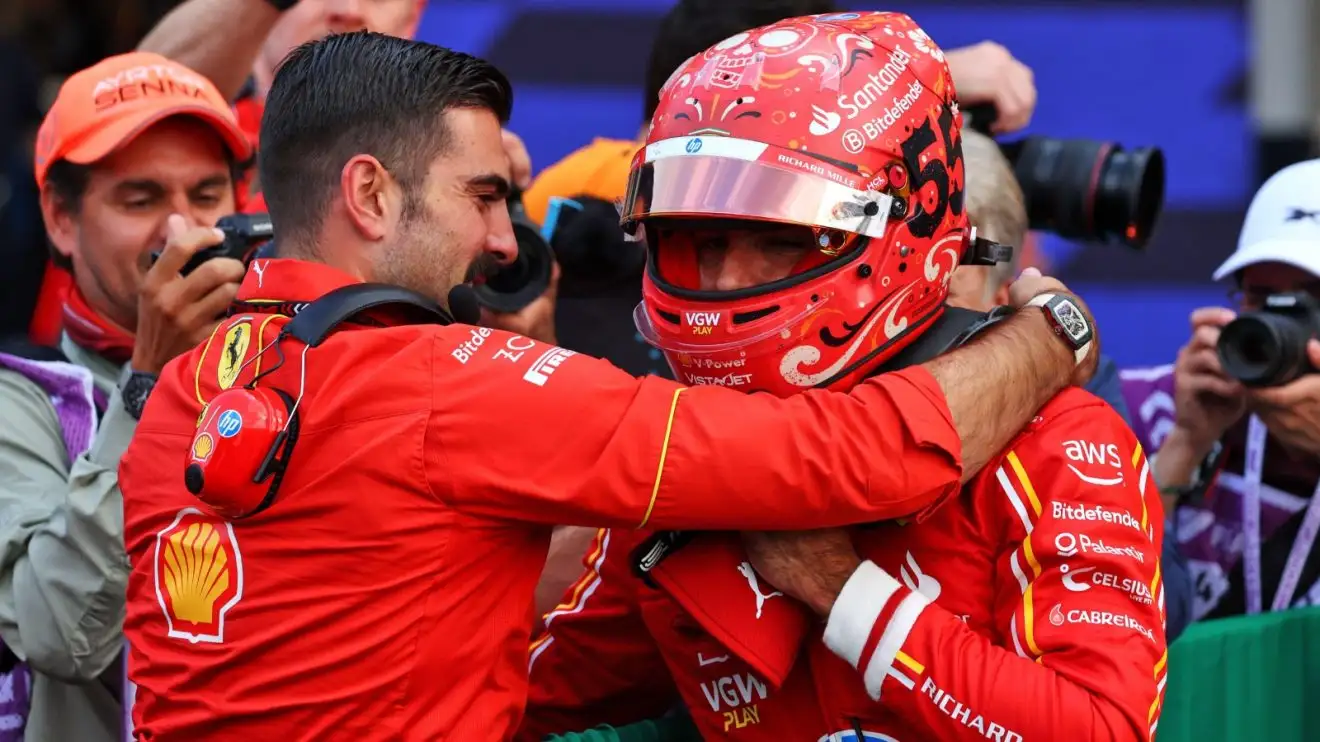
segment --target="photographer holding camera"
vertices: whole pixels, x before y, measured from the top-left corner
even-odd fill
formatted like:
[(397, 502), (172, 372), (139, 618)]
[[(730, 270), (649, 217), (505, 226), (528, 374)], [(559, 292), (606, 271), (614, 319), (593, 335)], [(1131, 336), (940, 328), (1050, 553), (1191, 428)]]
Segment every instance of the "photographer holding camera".
[[(212, 223), (234, 210), (235, 175), (252, 154), (224, 99), (204, 78), (159, 56), (139, 53), (109, 58), (68, 78), (39, 130), (35, 167), (45, 225), (55, 260), (73, 273), (74, 285), (64, 308), (64, 332), (57, 350), (6, 340), (0, 351), (0, 471), (0, 632), (7, 683), (22, 695), (30, 672), (31, 703), (15, 702), (4, 728), (25, 724), (28, 740), (119, 740), (124, 601), (128, 575), (118, 468), (157, 373), (170, 359), (205, 338), (231, 301), (244, 268), (238, 260), (215, 259), (183, 277), (179, 271), (196, 251), (220, 242)], [(173, 238), (153, 266), (149, 256), (164, 245)]]
[(1264, 184), (1252, 200), (1236, 250), (1215, 273), (1214, 279), (1233, 277), (1238, 285), (1230, 295), (1236, 308), (1206, 307), (1191, 313), (1192, 336), (1171, 367), (1123, 371), (1125, 394), (1139, 417), (1133, 424), (1153, 452), (1152, 471), (1170, 512), (1176, 508), (1180, 551), (1187, 558), (1196, 582), (1194, 615), (1198, 620), (1320, 603), (1320, 562), (1313, 544), (1320, 525), (1320, 500), (1314, 495), (1320, 475), (1320, 374), (1320, 347), (1315, 300), (1320, 284), (1320, 159), (1286, 167)]

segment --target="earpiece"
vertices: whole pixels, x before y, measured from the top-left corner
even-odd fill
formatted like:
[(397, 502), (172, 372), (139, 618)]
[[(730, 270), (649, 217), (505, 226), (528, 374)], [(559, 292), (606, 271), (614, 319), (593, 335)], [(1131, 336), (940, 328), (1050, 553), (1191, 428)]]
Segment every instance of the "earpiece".
[[(281, 359), (243, 386), (222, 390), (207, 404), (189, 449), (183, 477), (186, 489), (214, 512), (227, 519), (241, 519), (260, 513), (274, 503), (299, 433), (299, 408), (303, 402), (308, 351), (324, 342), (341, 323), (350, 322), (367, 311), (380, 310), (396, 319), (391, 324), (453, 324), (453, 316), (428, 298), (401, 288), (378, 284), (355, 284), (337, 289), (302, 308), (284, 327), (274, 341), (259, 350), (255, 358), (273, 348)], [(262, 378), (283, 365), (282, 341), (302, 343), (300, 383), (296, 397), (278, 388), (257, 385)], [(457, 289), (449, 295), (455, 310), (476, 316), (475, 298)]]
[(273, 501), (297, 436), (297, 414), (293, 398), (279, 389), (238, 387), (223, 391), (212, 400), (193, 439), (185, 469), (184, 481), (188, 491), (217, 513), (228, 519), (239, 519), (253, 515), (267, 508)]

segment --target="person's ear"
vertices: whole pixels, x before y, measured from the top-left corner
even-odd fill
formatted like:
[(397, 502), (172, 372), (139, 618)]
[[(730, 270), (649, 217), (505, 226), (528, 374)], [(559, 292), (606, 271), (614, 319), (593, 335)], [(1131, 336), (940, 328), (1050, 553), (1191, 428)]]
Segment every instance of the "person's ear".
[(371, 241), (383, 240), (397, 222), (402, 209), (402, 195), (397, 183), (382, 164), (373, 155), (361, 154), (353, 157), (345, 164), (341, 172), (341, 194), (346, 215), (352, 224), (363, 237)]
[(40, 204), (45, 228), (50, 242), (56, 252), (66, 261), (71, 262), (74, 250), (78, 242), (79, 224), (78, 220), (79, 204), (71, 204), (58, 195), (53, 187), (46, 185), (40, 192)]

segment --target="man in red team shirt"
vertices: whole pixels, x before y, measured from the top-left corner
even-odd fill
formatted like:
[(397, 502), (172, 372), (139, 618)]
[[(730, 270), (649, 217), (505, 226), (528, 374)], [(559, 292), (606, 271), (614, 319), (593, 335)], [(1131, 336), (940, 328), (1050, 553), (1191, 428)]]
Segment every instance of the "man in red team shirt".
[[(630, 377), (607, 364), (520, 336), (461, 324), (346, 324), (313, 350), (278, 335), (291, 316), (334, 289), (365, 281), (393, 284), (439, 300), (495, 263), (511, 261), (516, 245), (504, 201), (511, 173), (500, 132), (512, 104), (509, 82), (489, 64), (461, 53), (375, 33), (334, 35), (299, 48), (282, 65), (268, 96), (260, 162), (280, 257), (252, 262), (231, 315), (206, 343), (164, 368), (121, 466), (130, 575), (127, 620), (136, 735), (151, 740), (505, 740), (517, 729), (524, 700), (534, 589), (554, 524), (721, 529), (825, 527), (926, 513), (951, 494), (1069, 381), (1085, 381), (1094, 364), (1060, 339), (1040, 310), (1009, 318), (982, 340), (924, 364), (857, 383), (849, 394), (810, 390), (789, 399)], [(218, 455), (214, 439), (197, 433), (220, 392), (248, 385), (298, 396), (297, 445), (268, 507), (245, 518), (226, 518), (183, 486), (186, 460)], [(816, 376), (857, 376), (840, 351), (808, 359), (793, 332), (809, 328), (781, 323), (812, 306), (762, 307), (755, 318), (714, 311), (673, 317), (691, 337), (730, 338), (772, 327), (782, 340), (754, 371), (767, 384), (819, 385)], [(795, 215), (882, 233), (892, 196), (840, 183), (781, 203)], [(820, 294), (809, 337), (846, 337), (857, 312)], [(844, 342), (854, 349), (896, 345), (871, 324)], [(916, 313), (894, 312), (883, 326), (921, 321)], [(209, 231), (173, 233), (174, 244), (197, 242)], [(764, 363), (790, 354), (796, 359), (784, 374)], [(880, 264), (870, 290), (888, 295)], [(1063, 287), (1036, 277), (1036, 290)]]
[[(746, 534), (689, 534), (603, 529), (585, 560), (588, 569), (531, 648), (529, 702), (520, 739), (657, 716), (681, 701), (706, 739), (770, 740), (1149, 740), (1157, 725), (1166, 661), (1159, 562), (1163, 516), (1140, 446), (1115, 411), (1085, 391), (1072, 387), (1052, 399), (956, 497), (927, 518), (857, 529)], [(662, 94), (648, 146), (636, 160), (624, 218), (643, 222), (652, 257), (638, 324), (686, 382), (767, 391), (789, 398), (802, 392), (798, 374), (842, 390), (866, 375), (937, 356), (980, 315), (942, 307), (959, 256), (985, 244), (968, 238), (961, 145), (954, 89), (940, 50), (906, 15), (888, 13), (848, 13), (787, 20), (728, 38), (677, 69)], [(864, 179), (874, 193), (873, 223), (835, 223), (839, 210), (817, 209), (820, 196)], [(769, 305), (782, 318), (737, 335), (691, 333), (665, 316), (763, 315)]]

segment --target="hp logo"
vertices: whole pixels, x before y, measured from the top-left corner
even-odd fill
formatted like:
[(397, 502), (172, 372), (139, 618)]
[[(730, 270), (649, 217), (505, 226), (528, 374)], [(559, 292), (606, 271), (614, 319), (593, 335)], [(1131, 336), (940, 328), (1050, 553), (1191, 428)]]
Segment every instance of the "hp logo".
[(685, 147), (687, 154), (696, 154), (701, 150), (702, 144), (702, 140), (698, 137), (690, 139)]
[(217, 424), (217, 431), (220, 436), (224, 438), (230, 438), (239, 433), (242, 427), (242, 417), (238, 411), (230, 409), (222, 413)]

